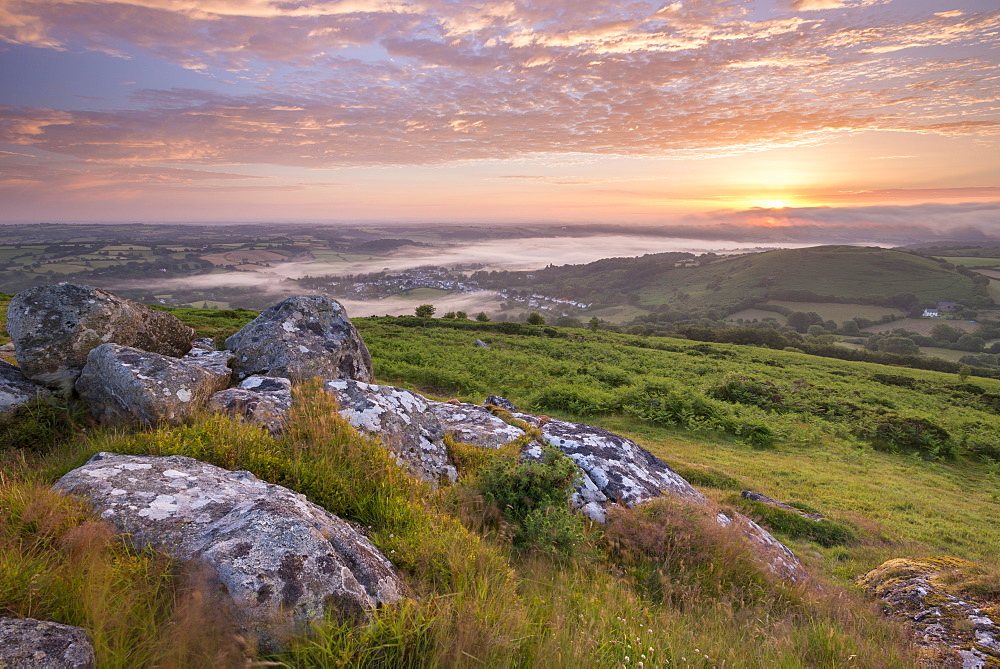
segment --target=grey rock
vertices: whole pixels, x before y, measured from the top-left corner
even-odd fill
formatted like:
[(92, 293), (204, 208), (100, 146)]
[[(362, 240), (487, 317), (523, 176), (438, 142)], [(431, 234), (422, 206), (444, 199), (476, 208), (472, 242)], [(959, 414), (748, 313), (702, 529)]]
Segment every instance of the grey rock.
[(788, 582), (807, 582), (810, 578), (801, 563), (792, 551), (776, 539), (765, 529), (744, 515), (734, 512), (717, 514), (716, 521), (723, 527), (733, 526), (741, 533), (751, 548), (753, 558), (776, 576)]
[(457, 480), (457, 471), (449, 462), (447, 450), (442, 440), (446, 431), (426, 399), (405, 389), (371, 384), (345, 379), (325, 381), (325, 389), (337, 398), (341, 413), (355, 428), (380, 437), (383, 445), (414, 475), (432, 482), (446, 481), (453, 482)]
[(27, 378), (19, 368), (4, 361), (0, 360), (0, 414), (9, 412), (37, 397), (50, 396), (48, 389), (42, 385)]
[[(630, 506), (664, 495), (671, 495), (701, 504), (707, 503), (705, 497), (663, 462), (629, 439), (598, 427), (552, 419), (541, 421), (536, 418), (534, 423), (539, 424), (544, 440), (570, 457), (582, 471), (584, 478), (577, 488), (573, 503), (592, 517), (601, 516), (596, 510), (597, 506), (610, 501)], [(527, 457), (542, 457), (541, 445), (533, 444), (524, 452)]]
[(87, 286), (64, 283), (30, 288), (14, 296), (8, 307), (7, 328), (15, 345), (15, 353), (18, 364), (26, 376), (42, 383), (64, 395), (69, 395), (92, 349), (104, 343), (116, 343), (170, 356), (183, 356), (190, 348), (194, 330), (182, 324), (175, 316), (123, 299), (108, 291)]
[(292, 404), (291, 381), (282, 377), (269, 377), (254, 375), (241, 382), (238, 387), (224, 390), (214, 394), (209, 400), (208, 405), (209, 409), (241, 417), (250, 422), (266, 427), (270, 433), (276, 435), (282, 432)]
[(181, 359), (185, 362), (204, 369), (216, 377), (218, 384), (222, 387), (228, 386), (231, 380), (233, 372), (229, 365), (234, 356), (230, 351), (218, 351), (194, 348)]
[(217, 349), (214, 340), (211, 338), (197, 338), (192, 341), (192, 350), (197, 349), (208, 351), (216, 351)]
[(517, 411), (517, 407), (509, 400), (501, 396), (491, 395), (486, 398), (483, 403), (485, 405), (492, 405), (512, 412)]
[(94, 651), (87, 632), (81, 628), (28, 618), (0, 618), (0, 667), (15, 669), (93, 669), (95, 665)]
[(139, 422), (150, 425), (160, 421), (175, 423), (182, 421), (204, 405), (213, 394), (225, 386), (228, 379), (192, 362), (116, 344), (103, 344), (91, 350), (87, 362), (75, 386), (82, 399), (89, 404), (94, 417), (105, 423)]
[(182, 456), (154, 457), (99, 453), (83, 466), (64, 475), (53, 488), (87, 499), (102, 518), (126, 534), (135, 546), (151, 546), (182, 560), (196, 560), (209, 566), (233, 602), (233, 614), (238, 626), (265, 650), (281, 649), (290, 634), (305, 631), (309, 623), (322, 620), (326, 610), (333, 609), (342, 616), (361, 616), (379, 605), (400, 601), (406, 590), (387, 558), (349, 524), (289, 489), (261, 481), (248, 472), (229, 471)]
[(474, 340), (474, 346), (479, 348), (483, 348), (487, 349), (491, 348), (489, 344), (486, 343), (479, 339)]
[(238, 378), (242, 379), (255, 374), (286, 377), (294, 381), (307, 380), (317, 377), (325, 379), (347, 378), (370, 382), (374, 380), (370, 355), (340, 302), (324, 296), (300, 296), (290, 298), (264, 311), (255, 319), (226, 340), (226, 348), (233, 351), (236, 357), (231, 364)]
[(429, 406), (444, 428), (446, 432), (451, 433), (454, 439), (460, 442), (491, 449), (499, 448), (524, 435), (523, 430), (508, 424), (481, 406), (466, 403), (458, 404), (445, 403), (426, 400)]
[(751, 491), (742, 491), (741, 496), (746, 499), (759, 502), (772, 507), (795, 513), (811, 520), (818, 521), (826, 519), (822, 514), (807, 512), (776, 500), (765, 495)]

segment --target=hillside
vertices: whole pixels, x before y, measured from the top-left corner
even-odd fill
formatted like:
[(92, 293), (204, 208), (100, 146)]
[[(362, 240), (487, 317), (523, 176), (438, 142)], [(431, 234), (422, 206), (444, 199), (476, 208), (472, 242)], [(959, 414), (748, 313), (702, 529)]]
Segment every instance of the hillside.
[[(416, 597), (378, 612), (365, 624), (332, 619), (288, 651), (256, 658), (289, 666), (648, 666), (824, 666), (909, 667), (918, 660), (902, 629), (860, 593), (854, 579), (888, 560), (945, 554), (981, 562), (974, 592), (1000, 600), (999, 481), (1000, 381), (813, 357), (794, 352), (598, 331), (492, 323), (467, 331), (436, 319), (368, 318), (354, 320), (372, 355), (377, 382), (412, 388), (428, 396), (481, 402), (487, 394), (505, 395), (525, 411), (598, 425), (630, 438), (670, 464), (720, 508), (741, 510), (762, 523), (795, 552), (824, 590), (808, 591), (774, 583), (718, 532), (693, 522), (683, 507), (660, 506), (616, 517), (601, 529), (554, 507), (528, 525), (508, 518), (493, 500), (516, 499), (545, 471), (518, 469), (503, 451), (475, 456), (452, 444), (462, 475), (457, 484), (432, 491), (408, 478), (381, 452), (339, 420), (328, 396), (300, 388), (290, 430), (281, 438), (219, 416), (203, 416), (188, 425), (127, 432), (100, 428), (71, 413), (76, 430), (52, 413), (21, 414), (16, 436), (0, 454), (0, 613), (53, 618), (88, 627), (97, 640), (101, 666), (243, 666), (238, 642), (178, 570), (154, 555), (128, 553), (85, 529), (86, 514), (44, 492), (50, 483), (98, 451), (160, 455), (183, 454), (290, 487), (350, 521), (368, 528), (371, 540), (397, 564)], [(221, 335), (244, 324), (252, 312), (174, 311), (203, 335)], [(827, 516), (821, 525), (741, 499), (741, 490), (753, 490)]]
[(840, 246), (822, 246), (813, 248), (777, 250), (734, 257), (701, 256), (696, 264), (688, 254), (658, 254), (628, 259), (610, 259), (584, 265), (552, 267), (530, 273), (483, 273), (482, 281), (489, 286), (525, 286), (536, 292), (588, 301), (604, 307), (624, 303), (651, 310), (672, 309), (732, 309), (752, 298), (789, 299), (799, 301), (835, 301), (900, 306), (911, 306), (906, 299), (893, 298), (902, 294), (914, 294), (918, 304), (934, 304), (943, 300), (975, 305), (985, 299), (986, 290), (977, 286), (975, 277), (941, 261), (902, 251), (868, 247)]

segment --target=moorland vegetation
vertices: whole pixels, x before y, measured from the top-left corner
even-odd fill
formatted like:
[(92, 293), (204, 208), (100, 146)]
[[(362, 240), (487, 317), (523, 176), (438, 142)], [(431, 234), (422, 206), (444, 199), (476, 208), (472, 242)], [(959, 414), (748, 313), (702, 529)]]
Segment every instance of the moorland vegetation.
[[(977, 596), (1000, 598), (995, 559), (1000, 552), (1000, 416), (1000, 380), (805, 355), (801, 352), (588, 329), (433, 318), (354, 319), (372, 354), (377, 379), (437, 397), (480, 401), (488, 394), (505, 395), (525, 410), (597, 424), (629, 437), (669, 463), (721, 508), (738, 508), (763, 524), (795, 551), (823, 588), (788, 586), (761, 569), (723, 528), (697, 521), (680, 502), (663, 501), (614, 512), (603, 528), (591, 524), (565, 506), (573, 470), (554, 452), (538, 464), (518, 463), (515, 448), (483, 453), (450, 443), (460, 482), (434, 490), (410, 477), (370, 438), (362, 437), (337, 415), (331, 398), (314, 386), (300, 386), (287, 431), (279, 437), (222, 416), (201, 416), (181, 426), (125, 431), (95, 426), (72, 405), (35, 403), (0, 424), (0, 614), (53, 619), (89, 629), (102, 666), (242, 666), (251, 650), (211, 607), (202, 578), (156, 553), (127, 548), (79, 503), (48, 492), (51, 483), (96, 452), (187, 455), (291, 488), (368, 531), (373, 541), (401, 570), (415, 596), (363, 622), (331, 619), (281, 654), (257, 658), (277, 666), (838, 666), (903, 667), (917, 662), (905, 630), (859, 592), (855, 579), (890, 558), (947, 554), (985, 564), (974, 581)], [(199, 334), (221, 340), (253, 317), (253, 311), (173, 310)], [(820, 524), (753, 503), (738, 494), (748, 488), (828, 517)]]

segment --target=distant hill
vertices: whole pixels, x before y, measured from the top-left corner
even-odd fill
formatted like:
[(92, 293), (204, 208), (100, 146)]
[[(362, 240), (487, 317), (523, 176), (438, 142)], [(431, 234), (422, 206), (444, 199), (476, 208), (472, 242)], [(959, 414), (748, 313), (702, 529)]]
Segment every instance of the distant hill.
[(629, 304), (643, 308), (731, 309), (756, 297), (800, 301), (837, 301), (912, 307), (915, 300), (903, 296), (913, 294), (917, 304), (932, 304), (942, 300), (983, 306), (990, 304), (983, 278), (964, 268), (910, 252), (869, 247), (823, 246), (803, 249), (770, 251), (733, 257), (720, 257), (709, 254), (696, 258), (689, 254), (652, 254), (637, 258), (614, 258), (583, 265), (552, 267), (534, 272), (494, 272), (483, 278), (494, 287), (515, 287), (524, 286), (541, 293), (587, 301), (600, 305)]

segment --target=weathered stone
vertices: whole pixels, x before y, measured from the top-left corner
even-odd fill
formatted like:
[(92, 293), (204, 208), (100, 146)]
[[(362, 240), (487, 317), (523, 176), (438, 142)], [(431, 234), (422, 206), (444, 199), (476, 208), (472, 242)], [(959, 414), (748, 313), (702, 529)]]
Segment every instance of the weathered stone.
[(798, 514), (808, 519), (817, 521), (826, 519), (822, 514), (807, 512), (776, 500), (765, 495), (751, 491), (742, 491), (741, 496), (746, 499), (764, 504), (769, 506)]
[[(664, 495), (671, 495), (699, 503), (706, 503), (705, 497), (662, 461), (627, 438), (597, 427), (553, 419), (543, 420), (534, 417), (534, 423), (540, 427), (544, 440), (573, 459), (586, 478), (578, 485), (574, 503), (592, 517), (599, 516), (602, 521), (604, 515), (595, 508), (606, 501), (615, 502), (629, 506)], [(541, 457), (541, 445), (534, 444), (524, 453), (529, 457)]]
[(192, 341), (192, 349), (199, 349), (209, 351), (215, 351), (217, 350), (214, 339), (205, 337), (207, 338), (197, 338)]
[(962, 582), (985, 572), (979, 565), (955, 557), (940, 556), (920, 559), (892, 559), (861, 577), (858, 582), (870, 594), (884, 601), (892, 614), (907, 622), (926, 662), (935, 666), (959, 666), (965, 669), (981, 669), (1000, 666), (1000, 606), (994, 601), (987, 601), (962, 590)]
[(28, 618), (0, 618), (0, 667), (15, 669), (93, 669), (95, 665), (94, 651), (87, 632), (81, 628)]
[(733, 526), (742, 534), (752, 549), (752, 557), (772, 573), (783, 580), (791, 582), (805, 582), (810, 578), (801, 563), (792, 551), (776, 539), (766, 530), (752, 520), (742, 514), (735, 512), (717, 514), (716, 521), (721, 525), (725, 527)]
[(194, 348), (181, 359), (185, 362), (200, 367), (215, 376), (220, 387), (225, 387), (229, 385), (233, 373), (229, 365), (234, 356), (231, 351), (217, 351), (198, 348)]
[(236, 387), (213, 394), (208, 403), (209, 409), (243, 417), (247, 421), (266, 427), (272, 435), (282, 433), (287, 416), (292, 404), (291, 381), (282, 377), (268, 377), (256, 375), (247, 378)]
[(524, 435), (523, 430), (508, 424), (483, 407), (478, 405), (461, 403), (455, 404), (438, 402), (427, 400), (428, 404), (446, 431), (452, 434), (453, 438), (457, 441), (491, 449), (499, 448)]
[(290, 298), (262, 312), (257, 318), (226, 340), (226, 348), (232, 350), (236, 357), (231, 364), (239, 380), (255, 374), (285, 377), (295, 381), (315, 378), (332, 379), (344, 378), (370, 382), (374, 380), (370, 354), (340, 303), (326, 296), (300, 296)]
[(196, 559), (210, 566), (232, 600), (235, 622), (267, 651), (280, 648), (289, 634), (304, 631), (309, 622), (322, 620), (325, 610), (332, 607), (342, 616), (359, 616), (379, 605), (399, 601), (406, 588), (382, 553), (349, 524), (293, 491), (261, 481), (248, 472), (229, 471), (182, 456), (154, 457), (99, 453), (83, 466), (61, 477), (54, 489), (87, 499), (105, 520), (121, 530), (137, 546), (151, 546), (182, 560)]
[(111, 423), (136, 421), (147, 424), (163, 421), (173, 423), (182, 421), (207, 402), (210, 396), (226, 385), (226, 379), (199, 365), (183, 359), (166, 356), (116, 344), (103, 344), (91, 350), (88, 361), (76, 383), (76, 390), (89, 405), (93, 416), (103, 422)]
[(27, 378), (18, 367), (0, 360), (0, 414), (15, 410), (18, 407), (37, 397), (47, 396), (51, 393), (42, 385)]
[(338, 401), (341, 414), (356, 428), (380, 437), (383, 445), (414, 475), (432, 482), (457, 480), (457, 471), (449, 462), (447, 450), (442, 440), (446, 431), (426, 399), (405, 389), (371, 384), (345, 379), (327, 381), (324, 386)]
[(64, 283), (30, 288), (14, 296), (9, 305), (7, 315), (7, 328), (15, 345), (18, 364), (26, 376), (42, 383), (68, 396), (92, 349), (104, 343), (115, 343), (170, 356), (183, 356), (190, 348), (194, 331), (180, 322), (175, 316), (124, 299), (102, 289)]
[(474, 346), (479, 348), (483, 348), (488, 349), (492, 347), (488, 344), (477, 338), (474, 342)]
[(491, 395), (486, 398), (483, 403), (485, 405), (492, 405), (511, 412), (517, 411), (517, 407), (509, 400), (501, 396)]

